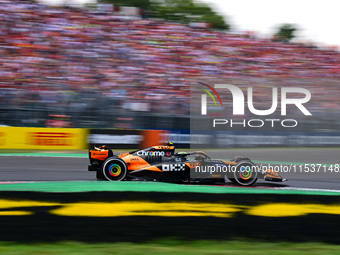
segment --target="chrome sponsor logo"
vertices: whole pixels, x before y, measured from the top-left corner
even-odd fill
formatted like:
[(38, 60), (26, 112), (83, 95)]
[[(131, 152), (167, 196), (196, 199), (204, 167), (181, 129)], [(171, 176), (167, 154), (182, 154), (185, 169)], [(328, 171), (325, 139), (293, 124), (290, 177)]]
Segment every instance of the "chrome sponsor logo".
[(163, 151), (148, 151), (140, 150), (142, 151), (138, 151), (137, 154), (139, 156), (165, 156), (165, 152)]

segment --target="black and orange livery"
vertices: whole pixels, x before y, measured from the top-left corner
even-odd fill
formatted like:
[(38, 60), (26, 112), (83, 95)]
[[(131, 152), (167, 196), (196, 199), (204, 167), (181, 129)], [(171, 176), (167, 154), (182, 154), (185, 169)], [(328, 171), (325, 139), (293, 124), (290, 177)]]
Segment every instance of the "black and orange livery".
[(212, 159), (205, 153), (201, 151), (175, 153), (175, 146), (171, 143), (165, 146), (154, 146), (126, 153), (121, 153), (115, 156), (110, 148), (103, 146), (89, 151), (90, 164), (88, 168), (89, 171), (96, 171), (98, 179), (113, 181), (132, 180), (166, 181), (171, 182), (216, 182), (229, 180), (240, 185), (248, 186), (254, 184), (258, 178), (262, 178), (268, 181), (280, 182), (284, 180), (277, 172), (271, 169), (265, 172), (258, 168), (249, 158), (239, 157), (229, 161), (223, 160)]

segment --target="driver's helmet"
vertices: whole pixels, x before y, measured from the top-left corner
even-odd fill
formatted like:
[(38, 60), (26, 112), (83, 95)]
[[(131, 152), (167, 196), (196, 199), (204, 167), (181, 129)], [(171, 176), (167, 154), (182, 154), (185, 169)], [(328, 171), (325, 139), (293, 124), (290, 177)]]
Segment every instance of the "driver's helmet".
[(203, 161), (205, 158), (201, 155), (197, 155), (195, 158), (195, 160)]
[(174, 143), (170, 141), (170, 142), (167, 143), (167, 146), (174, 146)]

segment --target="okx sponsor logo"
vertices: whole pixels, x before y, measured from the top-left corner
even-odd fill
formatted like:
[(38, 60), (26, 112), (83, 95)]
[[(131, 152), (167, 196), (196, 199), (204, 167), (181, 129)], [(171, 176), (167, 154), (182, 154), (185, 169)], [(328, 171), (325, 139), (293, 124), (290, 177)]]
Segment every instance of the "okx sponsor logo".
[[(298, 123), (297, 119), (287, 118), (287, 110), (298, 110), (303, 116), (311, 116), (310, 111), (306, 108), (305, 104), (311, 100), (311, 93), (308, 89), (297, 87), (280, 87), (282, 88), (273, 87), (271, 93), (267, 101), (271, 103), (270, 107), (266, 109), (257, 109), (255, 106), (254, 91), (257, 87), (247, 87), (247, 97), (239, 87), (229, 84), (216, 84), (213, 86), (203, 83), (198, 83), (202, 85), (199, 89), (206, 93), (201, 93), (201, 116), (209, 116), (208, 105), (208, 99), (213, 101), (214, 105), (218, 105), (229, 108), (230, 104), (223, 104), (223, 96), (230, 98), (232, 98), (232, 116), (239, 116), (245, 115), (246, 105), (249, 111), (249, 112), (256, 116), (261, 116), (260, 118), (244, 119), (243, 120), (238, 117), (237, 120), (233, 119), (213, 119), (212, 125), (214, 128), (225, 125), (232, 127), (243, 127), (258, 128), (267, 125), (273, 128), (278, 125), (287, 128), (297, 127)], [(279, 115), (285, 118), (270, 118), (275, 112), (275, 116)], [(219, 105), (216, 101), (215, 97), (219, 100)], [(279, 102), (280, 98), (280, 110), (278, 110)]]

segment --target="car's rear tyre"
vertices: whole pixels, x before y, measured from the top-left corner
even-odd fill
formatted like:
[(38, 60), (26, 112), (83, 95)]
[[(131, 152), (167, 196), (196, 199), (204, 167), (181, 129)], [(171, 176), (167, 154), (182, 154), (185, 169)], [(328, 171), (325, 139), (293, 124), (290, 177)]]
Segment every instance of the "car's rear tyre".
[(236, 184), (244, 186), (248, 186), (252, 185), (257, 181), (258, 177), (258, 170), (255, 164), (250, 161), (240, 161), (235, 167), (235, 171), (233, 171), (233, 176), (229, 178), (229, 180)]
[(104, 161), (102, 168), (102, 173), (106, 180), (113, 181), (120, 181), (124, 179), (127, 173), (127, 166), (125, 162), (122, 159), (118, 158), (108, 158), (108, 159)]

